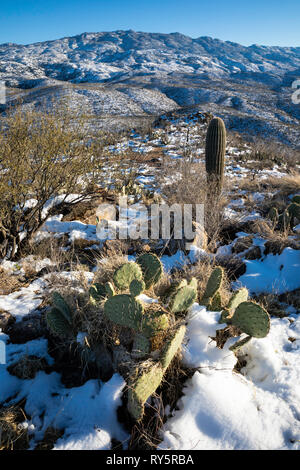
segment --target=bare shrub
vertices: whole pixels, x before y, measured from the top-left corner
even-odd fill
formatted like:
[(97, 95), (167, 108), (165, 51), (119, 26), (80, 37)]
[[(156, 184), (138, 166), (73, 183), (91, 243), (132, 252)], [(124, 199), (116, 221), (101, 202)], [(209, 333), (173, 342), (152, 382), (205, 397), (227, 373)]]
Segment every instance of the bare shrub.
[[(81, 201), (94, 193), (94, 183), (97, 179), (99, 170), (102, 166), (96, 139), (92, 142), (86, 126), (80, 117), (73, 114), (66, 106), (62, 106), (43, 112), (20, 110), (10, 112), (0, 123), (0, 192), (1, 196), (0, 207), (0, 256), (12, 259), (20, 256), (35, 232), (42, 226), (49, 216), (56, 212), (55, 202), (64, 203), (72, 194), (72, 204)], [(44, 206), (50, 203), (48, 211)], [(59, 196), (59, 201), (55, 200)]]

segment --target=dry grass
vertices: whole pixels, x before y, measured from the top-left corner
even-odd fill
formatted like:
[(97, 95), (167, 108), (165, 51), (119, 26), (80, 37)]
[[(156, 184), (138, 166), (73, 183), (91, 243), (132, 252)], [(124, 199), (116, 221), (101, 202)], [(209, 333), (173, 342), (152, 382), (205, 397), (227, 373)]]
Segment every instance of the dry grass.
[[(251, 148), (251, 152), (241, 156), (239, 158), (245, 161), (250, 160), (254, 160), (263, 164), (262, 170), (263, 169), (268, 167), (272, 168), (276, 164), (279, 166), (283, 166), (287, 165), (287, 169), (294, 169), (298, 162), (300, 158), (300, 154), (299, 150), (295, 149), (283, 144), (273, 141), (267, 141), (256, 137), (255, 141), (251, 141), (250, 148)], [(238, 143), (239, 139), (236, 137), (237, 146), (242, 145)]]
[(259, 219), (254, 221), (251, 225), (251, 231), (256, 234), (267, 240), (265, 244), (265, 248), (264, 253), (266, 255), (269, 253), (276, 254), (280, 254), (286, 247), (290, 247), (295, 249), (299, 249), (300, 243), (299, 237), (295, 239), (290, 237), (290, 230), (275, 230), (274, 226), (271, 221), (263, 219)]
[(1, 271), (0, 272), (0, 295), (8, 295), (19, 290), (23, 287), (26, 287), (27, 284), (17, 276), (7, 273), (3, 268), (2, 270), (0, 266)]
[(266, 183), (270, 189), (275, 189), (279, 191), (282, 196), (288, 196), (288, 195), (296, 193), (300, 191), (300, 173), (298, 173), (294, 172), (294, 173), (279, 178), (271, 177), (265, 180)]
[(29, 441), (27, 433), (27, 430), (22, 427), (21, 424), (27, 418), (23, 411), (21, 407), (13, 406), (14, 407), (4, 408), (0, 409), (0, 450), (26, 450), (29, 446)]

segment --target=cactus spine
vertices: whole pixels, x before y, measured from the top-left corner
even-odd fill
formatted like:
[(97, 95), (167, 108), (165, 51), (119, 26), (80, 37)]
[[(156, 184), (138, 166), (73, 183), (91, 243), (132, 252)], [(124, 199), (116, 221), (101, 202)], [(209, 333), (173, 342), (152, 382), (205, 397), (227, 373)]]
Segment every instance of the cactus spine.
[(206, 159), (206, 170), (208, 178), (208, 182), (215, 182), (217, 187), (217, 191), (220, 192), (222, 188), (223, 181), (224, 175), (225, 157), (226, 145), (226, 130), (224, 122), (221, 118), (217, 117), (212, 120), (209, 125), (206, 138), (205, 161)]

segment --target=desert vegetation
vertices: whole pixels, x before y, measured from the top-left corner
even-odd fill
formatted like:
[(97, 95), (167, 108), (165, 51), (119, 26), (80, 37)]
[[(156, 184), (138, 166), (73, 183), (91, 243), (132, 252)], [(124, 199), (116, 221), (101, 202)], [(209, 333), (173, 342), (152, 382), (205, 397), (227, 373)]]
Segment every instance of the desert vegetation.
[[(254, 387), (258, 394), (272, 393), (274, 404), (255, 417), (259, 429), (270, 426), (279, 399), (288, 401), (279, 418), (275, 446), (293, 448), (297, 445), (297, 432), (292, 433), (296, 421), (288, 407), (293, 406), (295, 376), (286, 385), (286, 395), (279, 388), (285, 376), (286, 358), (275, 359), (274, 348), (288, 349), (293, 370), (298, 351), (300, 195), (299, 166), (295, 149), (274, 147), (264, 142), (246, 142), (240, 135), (227, 134), (223, 119), (200, 113), (158, 120), (152, 128), (115, 135), (93, 130), (87, 118), (61, 102), (55, 111), (13, 109), (0, 119), (0, 341), (7, 346), (7, 363), (0, 365), (0, 449), (103, 448), (114, 449), (186, 448), (189, 445), (197, 446), (197, 439), (211, 439), (203, 423), (195, 424), (193, 445), (183, 435), (182, 422), (176, 421), (181, 414), (183, 421), (196, 394), (209, 395), (216, 408), (221, 406), (213, 391), (224, 380), (225, 395), (244, 387), (250, 416), (254, 416), (253, 399), (247, 392)], [(98, 224), (108, 222), (107, 205), (114, 206), (119, 215), (119, 196), (128, 196), (128, 225), (137, 223), (141, 204), (148, 209), (152, 204), (190, 205), (195, 229), (198, 229), (194, 208), (198, 204), (204, 204), (204, 227), (201, 227), (201, 237), (176, 239), (174, 235), (175, 217), (172, 214), (170, 237), (136, 239), (99, 239), (97, 235)], [(242, 445), (234, 433), (224, 430), (223, 443), (228, 448)], [(255, 429), (250, 429), (245, 446), (255, 448)], [(230, 429), (238, 429), (229, 405)], [(279, 383), (275, 392), (271, 384)], [(37, 399), (42, 388), (44, 397)]]

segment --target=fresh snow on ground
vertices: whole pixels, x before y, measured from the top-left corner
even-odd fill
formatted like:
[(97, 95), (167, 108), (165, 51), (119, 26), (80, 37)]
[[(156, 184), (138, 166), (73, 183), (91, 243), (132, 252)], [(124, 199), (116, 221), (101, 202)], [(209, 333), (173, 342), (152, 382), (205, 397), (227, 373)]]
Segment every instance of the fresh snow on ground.
[[(196, 304), (190, 310), (188, 320), (187, 343), (183, 361), (188, 365), (199, 369), (186, 384), (183, 395), (178, 404), (179, 408), (167, 421), (162, 432), (162, 442), (158, 449), (186, 450), (197, 449), (262, 449), (267, 450), (300, 449), (300, 372), (299, 368), (300, 350), (300, 320), (295, 317), (293, 324), (287, 319), (273, 319), (270, 334), (264, 339), (252, 339), (239, 353), (247, 355), (247, 366), (239, 374), (231, 370), (236, 362), (236, 358), (226, 344), (223, 350), (217, 349), (215, 343), (209, 336), (214, 336), (217, 329), (225, 326), (217, 323), (220, 314), (209, 312), (204, 308)], [(289, 335), (297, 338), (296, 344), (289, 341)]]
[(285, 292), (291, 291), (300, 288), (300, 251), (288, 247), (283, 250), (281, 254), (269, 254), (262, 259), (254, 260), (245, 260), (246, 268), (246, 273), (240, 277), (235, 284), (247, 287), (250, 292), (255, 294), (272, 292), (279, 295)]

